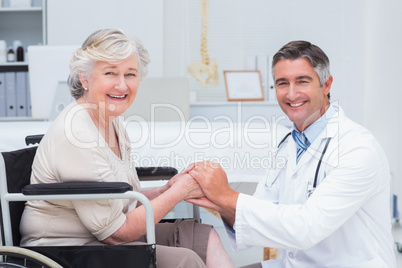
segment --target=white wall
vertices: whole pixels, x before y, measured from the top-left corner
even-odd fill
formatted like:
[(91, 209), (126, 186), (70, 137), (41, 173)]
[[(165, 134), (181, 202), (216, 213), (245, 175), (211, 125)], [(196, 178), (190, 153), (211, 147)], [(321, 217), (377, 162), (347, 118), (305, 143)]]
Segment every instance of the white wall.
[[(332, 100), (338, 100), (350, 117), (360, 123), (363, 123), (364, 65), (364, 31), (365, 15), (364, 6), (366, 1), (362, 0), (349, 1), (345, 0), (333, 1), (311, 0), (300, 1), (290, 0), (254, 0), (252, 6), (249, 2), (242, 0), (230, 0), (210, 1), (209, 14), (208, 50), (210, 57), (217, 59), (221, 83), (217, 86), (211, 86), (205, 89), (187, 73), (187, 67), (191, 62), (200, 60), (201, 11), (200, 1), (172, 0), (165, 0), (165, 76), (171, 76), (184, 75), (190, 78), (190, 90), (197, 90), (199, 94), (205, 101), (208, 97), (220, 100), (226, 100), (223, 70), (246, 70), (246, 57), (252, 55), (272, 55), (282, 46), (292, 40), (307, 40), (321, 47), (329, 56), (331, 63), (331, 69), (334, 79), (332, 90)], [(212, 110), (205, 109), (207, 113)]]
[(402, 61), (401, 34), (402, 30), (402, 2), (399, 0), (388, 0), (386, 1), (376, 0), (367, 1), (366, 12), (366, 18), (365, 41), (366, 45), (365, 60), (364, 125), (372, 131), (383, 147), (387, 155), (394, 178), (394, 186), (392, 190), (399, 196), (399, 209), (402, 214), (402, 168), (401, 157), (399, 153), (402, 149), (402, 142), (400, 136), (402, 132), (402, 114), (401, 110), (402, 86), (399, 79), (402, 73), (401, 63)]
[(86, 37), (96, 29), (110, 27), (117, 27), (139, 36), (149, 50), (152, 61), (150, 65), (150, 76), (187, 76), (190, 80), (190, 90), (198, 90), (200, 96), (207, 95), (216, 100), (226, 100), (224, 80), (222, 74), (224, 70), (245, 69), (245, 58), (250, 55), (272, 55), (283, 45), (289, 41), (297, 39), (309, 40), (323, 48), (330, 58), (334, 81), (332, 91), (332, 100), (339, 100), (349, 116), (358, 122), (363, 122), (364, 72), (364, 46), (365, 0), (350, 1), (346, 0), (333, 1), (309, 0), (304, 1), (286, 0), (281, 1), (271, 0), (255, 0), (252, 5), (243, 0), (230, 0), (210, 1), (210, 23), (208, 39), (208, 50), (211, 58), (217, 58), (220, 77), (220, 85), (203, 89), (187, 72), (187, 67), (192, 61), (200, 61), (201, 1), (173, 0), (133, 1), (117, 0), (113, 1), (103, 0), (60, 0), (58, 1), (48, 1), (47, 16), (48, 45), (80, 45)]
[(152, 61), (149, 67), (149, 76), (163, 76), (163, 0), (141, 1), (111, 0), (49, 0), (47, 3), (47, 36), (49, 45), (81, 45), (88, 35), (97, 30), (103, 28), (120, 28), (128, 33), (136, 35), (141, 39), (150, 54)]
[(402, 116), (398, 108), (402, 93), (398, 79), (401, 74), (402, 53), (400, 35), (402, 31), (402, 2), (398, 0), (360, 0), (350, 1), (346, 0), (332, 1), (310, 0), (303, 1), (289, 0), (254, 0), (253, 5), (243, 0), (230, 0), (210, 1), (210, 30), (208, 38), (208, 47), (211, 58), (217, 57), (221, 82), (219, 86), (203, 89), (187, 72), (188, 63), (199, 60), (201, 13), (200, 1), (175, 0), (131, 1), (117, 0), (113, 1), (101, 0), (61, 0), (48, 2), (48, 44), (53, 45), (80, 45), (87, 35), (96, 29), (104, 27), (118, 27), (138, 35), (149, 49), (152, 60), (150, 68), (151, 76), (189, 76), (191, 89), (196, 89), (201, 93), (225, 99), (224, 86), (222, 75), (223, 69), (245, 69), (245, 57), (249, 55), (265, 54), (272, 55), (284, 44), (291, 40), (300, 39), (309, 40), (324, 49), (331, 61), (331, 70), (334, 77), (333, 87), (331, 92), (333, 100), (339, 100), (340, 104), (351, 118), (369, 128), (379, 140), (387, 154), (395, 178), (401, 205), (402, 199), (402, 166), (399, 162), (398, 150), (402, 148), (402, 141), (397, 137), (402, 127)]

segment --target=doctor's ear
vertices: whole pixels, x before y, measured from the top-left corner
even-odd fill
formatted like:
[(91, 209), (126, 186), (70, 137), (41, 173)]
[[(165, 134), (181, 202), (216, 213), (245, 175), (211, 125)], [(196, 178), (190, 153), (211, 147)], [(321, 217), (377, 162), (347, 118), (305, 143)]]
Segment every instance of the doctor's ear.
[(331, 75), (330, 75), (327, 80), (326, 80), (324, 84), (324, 88), (327, 94), (328, 93), (329, 93), (333, 80), (333, 76)]
[(333, 80), (333, 78), (331, 74), (328, 79), (325, 82), (323, 86), (323, 90), (324, 94), (328, 96), (329, 99), (330, 95), (330, 91)]

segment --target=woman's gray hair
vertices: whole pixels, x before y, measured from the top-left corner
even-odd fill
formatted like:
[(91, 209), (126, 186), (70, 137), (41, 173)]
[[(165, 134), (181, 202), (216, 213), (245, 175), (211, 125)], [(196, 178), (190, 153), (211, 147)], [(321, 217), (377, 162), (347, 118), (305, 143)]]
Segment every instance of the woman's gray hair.
[(77, 99), (84, 95), (84, 89), (80, 80), (80, 75), (85, 78), (90, 77), (96, 62), (101, 61), (116, 64), (125, 60), (133, 54), (137, 54), (138, 64), (138, 72), (140, 79), (146, 76), (148, 71), (147, 66), (150, 61), (148, 52), (138, 38), (134, 36), (129, 36), (119, 29), (101, 29), (91, 34), (84, 42), (81, 47), (75, 51), (70, 60), (70, 74), (68, 80), (68, 84), (70, 88), (72, 96)]
[(272, 63), (272, 75), (275, 80), (274, 73), (274, 67), (280, 60), (285, 59), (295, 60), (300, 58), (304, 58), (308, 60), (319, 77), (321, 88), (330, 76), (330, 64), (329, 60), (327, 56), (318, 46), (314, 45), (309, 42), (305, 41), (292, 41), (285, 45), (274, 55)]

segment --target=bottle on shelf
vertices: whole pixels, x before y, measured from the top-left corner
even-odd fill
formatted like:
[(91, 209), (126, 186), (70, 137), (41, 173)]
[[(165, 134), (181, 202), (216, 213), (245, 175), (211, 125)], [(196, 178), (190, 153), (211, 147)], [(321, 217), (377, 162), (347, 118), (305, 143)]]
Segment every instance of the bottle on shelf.
[(13, 43), (13, 48), (15, 55), (15, 61), (21, 62), (24, 61), (24, 50), (22, 46), (22, 42), (19, 40), (14, 40)]
[(24, 61), (24, 50), (22, 46), (19, 46), (17, 49), (17, 61), (20, 62)]
[(7, 54), (7, 62), (14, 62), (15, 60), (15, 55), (14, 51), (12, 47), (9, 47)]

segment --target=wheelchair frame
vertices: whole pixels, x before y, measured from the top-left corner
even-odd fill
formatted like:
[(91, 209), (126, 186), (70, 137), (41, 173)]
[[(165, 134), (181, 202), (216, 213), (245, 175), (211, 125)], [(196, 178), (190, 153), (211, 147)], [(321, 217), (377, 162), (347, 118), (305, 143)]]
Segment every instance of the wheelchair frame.
[[(10, 207), (10, 202), (20, 201), (43, 200), (83, 200), (106, 199), (136, 199), (144, 205), (146, 215), (147, 243), (154, 249), (156, 248), (155, 241), (155, 230), (153, 209), (150, 200), (139, 192), (128, 191), (121, 193), (121, 189), (116, 189), (120, 192), (98, 193), (89, 193), (88, 181), (84, 187), (80, 187), (80, 192), (85, 191), (81, 194), (49, 194), (41, 195), (35, 194), (9, 193), (8, 191), (6, 167), (3, 154), (0, 154), (0, 190), (1, 200), (2, 226), (4, 237), (4, 246), (3, 243), (3, 239), (0, 232), (1, 243), (0, 252), (6, 252), (14, 254), (14, 256), (19, 255), (27, 256), (28, 259), (39, 255), (43, 259), (47, 259), (53, 261), (42, 254), (26, 249), (15, 246), (13, 241), (11, 220)], [(22, 267), (15, 265), (10, 266), (4, 266), (7, 267)], [(114, 184), (105, 182), (102, 185)], [(99, 184), (98, 182), (93, 182), (94, 185)], [(124, 184), (130, 188), (132, 187), (128, 184)], [(0, 263), (2, 263), (2, 259), (0, 259)], [(26, 254), (22, 253), (20, 252), (26, 252)]]

